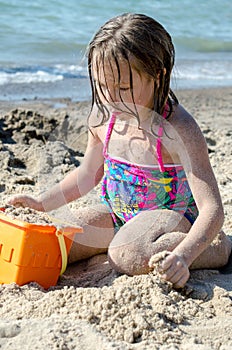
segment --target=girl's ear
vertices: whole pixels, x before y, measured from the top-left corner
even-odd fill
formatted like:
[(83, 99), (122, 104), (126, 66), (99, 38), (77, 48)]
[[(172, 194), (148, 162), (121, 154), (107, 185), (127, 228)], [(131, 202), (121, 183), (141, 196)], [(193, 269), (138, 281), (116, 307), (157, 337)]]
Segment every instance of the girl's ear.
[(163, 70), (163, 74), (166, 75), (167, 70), (166, 69), (164, 66)]

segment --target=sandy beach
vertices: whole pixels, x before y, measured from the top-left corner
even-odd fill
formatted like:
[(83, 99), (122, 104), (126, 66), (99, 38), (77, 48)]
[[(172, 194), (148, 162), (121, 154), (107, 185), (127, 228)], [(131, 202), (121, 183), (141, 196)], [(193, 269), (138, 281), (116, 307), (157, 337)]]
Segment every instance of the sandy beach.
[[(16, 350), (22, 349), (59, 349), (66, 350), (77, 349), (160, 350), (232, 350), (231, 326), (232, 322), (232, 258), (227, 266), (220, 270), (205, 270), (191, 271), (191, 277), (185, 288), (181, 291), (173, 290), (170, 284), (163, 282), (155, 272), (145, 275), (130, 277), (125, 275), (119, 276), (109, 266), (106, 255), (100, 255), (87, 260), (70, 265), (56, 286), (45, 290), (34, 282), (20, 287), (15, 284), (0, 285), (0, 348)], [(91, 102), (73, 102), (68, 99), (36, 100), (2, 102), (0, 109), (0, 164), (1, 168), (0, 181), (0, 206), (4, 206), (11, 195), (17, 193), (41, 193), (59, 181), (71, 170), (80, 164), (85, 151), (87, 136), (87, 118)], [(207, 141), (210, 159), (217, 179), (223, 202), (225, 214), (224, 231), (232, 238), (232, 115), (231, 107), (232, 95), (232, 88), (211, 89), (176, 91), (180, 103), (195, 117), (201, 128)], [(70, 204), (65, 210), (71, 213), (80, 206), (95, 204), (98, 200), (97, 188), (83, 198)]]

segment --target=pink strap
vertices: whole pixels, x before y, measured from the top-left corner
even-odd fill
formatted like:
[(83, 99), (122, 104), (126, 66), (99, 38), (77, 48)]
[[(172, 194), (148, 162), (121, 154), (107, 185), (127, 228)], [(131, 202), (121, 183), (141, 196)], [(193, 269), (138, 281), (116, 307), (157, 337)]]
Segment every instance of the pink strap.
[(115, 123), (116, 117), (119, 113), (120, 112), (114, 112), (110, 118), (110, 119), (107, 131), (104, 145), (103, 150), (103, 155), (104, 157), (107, 156), (107, 152), (109, 140), (111, 136), (112, 131)]
[(158, 163), (160, 171), (164, 172), (164, 168), (162, 156), (161, 147), (162, 143), (161, 141), (163, 133), (163, 127), (161, 126), (159, 126), (158, 135), (156, 146), (156, 150)]
[[(160, 171), (164, 172), (165, 170), (162, 157), (162, 144), (163, 128), (161, 124), (159, 127), (157, 140), (156, 145), (157, 161), (158, 161), (159, 169)], [(165, 120), (167, 117), (167, 111), (166, 105), (162, 116)]]

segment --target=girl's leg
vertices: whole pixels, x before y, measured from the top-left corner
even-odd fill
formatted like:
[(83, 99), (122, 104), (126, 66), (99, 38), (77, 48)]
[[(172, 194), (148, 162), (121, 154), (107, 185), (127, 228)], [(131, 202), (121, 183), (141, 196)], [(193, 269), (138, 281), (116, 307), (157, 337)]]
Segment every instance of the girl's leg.
[(191, 226), (190, 222), (187, 219), (176, 212), (164, 209), (160, 210), (152, 210), (144, 211), (140, 213), (120, 228), (111, 243), (108, 250), (109, 260), (113, 268), (119, 272), (131, 275), (146, 273), (149, 272), (148, 263), (152, 255), (153, 255), (164, 250), (173, 250), (183, 239), (189, 230)]
[(209, 268), (216, 269), (226, 265), (229, 259), (229, 257), (231, 253), (232, 246), (232, 242), (226, 234), (222, 231), (220, 231), (208, 248), (194, 261), (190, 267), (190, 269), (196, 269)]
[[(157, 253), (165, 250), (172, 251), (186, 236), (191, 227), (190, 222), (184, 217), (175, 211), (167, 210), (155, 210), (153, 211), (146, 211), (142, 212), (123, 226), (116, 235), (109, 246), (108, 253), (111, 264), (117, 271), (131, 275), (146, 273), (149, 271), (148, 262), (151, 256)], [(228, 259), (231, 249), (231, 244), (225, 234), (221, 233), (219, 238), (214, 241), (205, 252), (204, 251), (192, 265), (191, 268), (212, 268), (225, 265)]]
[(84, 259), (85, 259), (98, 254), (107, 252), (108, 247), (110, 243), (114, 236), (114, 224), (111, 216), (108, 209), (105, 205), (100, 204), (94, 207), (81, 208), (76, 211), (76, 224), (82, 226), (84, 232), (80, 234), (76, 234), (69, 254), (68, 262), (71, 263)]

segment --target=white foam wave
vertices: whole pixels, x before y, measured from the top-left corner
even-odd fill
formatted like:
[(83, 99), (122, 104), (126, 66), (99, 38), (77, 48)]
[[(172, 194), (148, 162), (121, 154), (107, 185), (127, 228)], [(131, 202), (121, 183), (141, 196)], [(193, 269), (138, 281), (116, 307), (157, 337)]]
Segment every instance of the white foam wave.
[(60, 74), (56, 75), (50, 74), (46, 72), (42, 71), (38, 71), (36, 72), (17, 72), (13, 74), (12, 73), (0, 72), (0, 85), (8, 84), (15, 83), (13, 84), (32, 83), (39, 83), (43, 82), (43, 83), (60, 81), (64, 79), (63, 75)]
[(64, 79), (81, 78), (86, 78), (88, 74), (87, 71), (87, 67), (77, 65), (73, 65), (57, 64), (51, 67), (47, 66), (41, 66), (35, 67), (37, 66), (21, 67), (3, 67), (0, 71), (0, 85), (9, 84), (15, 84), (13, 83), (20, 84), (37, 83), (56, 82)]
[(87, 62), (86, 65), (83, 67), (84, 66), (74, 65), (56, 64), (55, 67), (55, 71), (66, 73), (82, 75), (83, 74), (87, 74)]
[(203, 80), (228, 81), (232, 81), (232, 61), (220, 62), (210, 61), (206, 62), (200, 61), (202, 62), (191, 62), (181, 62), (176, 65), (174, 72), (176, 78), (180, 80), (200, 81)]

